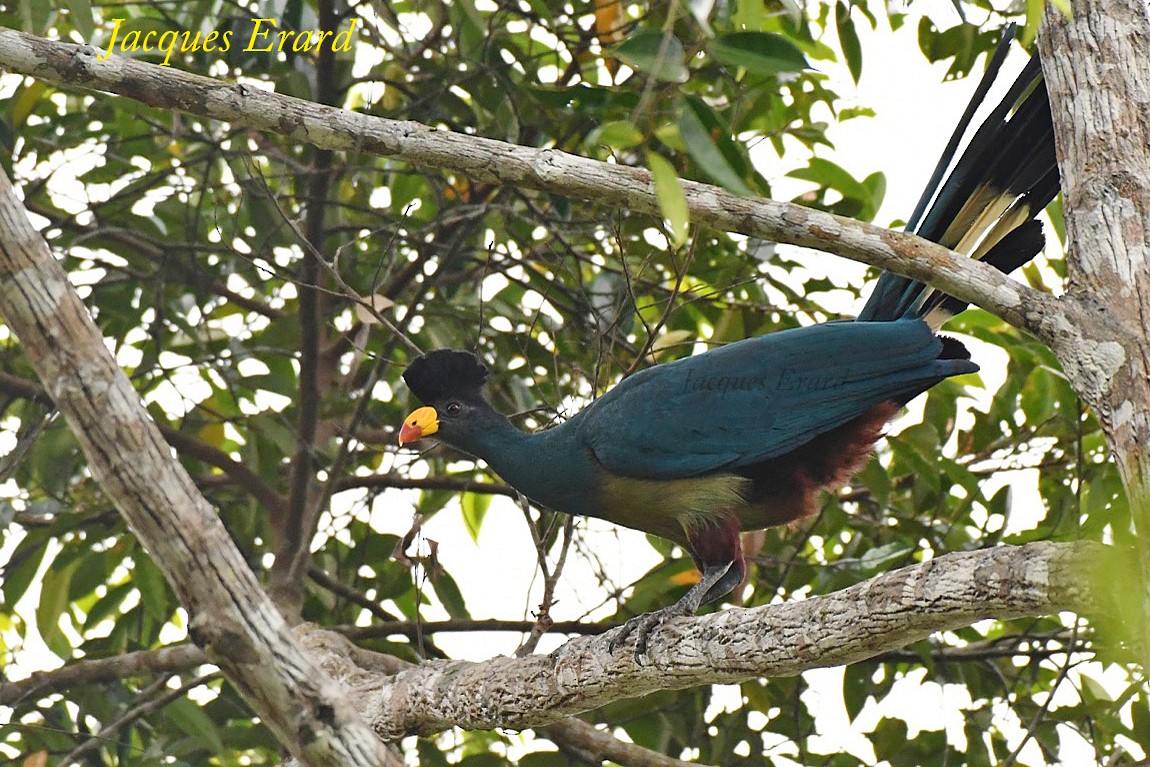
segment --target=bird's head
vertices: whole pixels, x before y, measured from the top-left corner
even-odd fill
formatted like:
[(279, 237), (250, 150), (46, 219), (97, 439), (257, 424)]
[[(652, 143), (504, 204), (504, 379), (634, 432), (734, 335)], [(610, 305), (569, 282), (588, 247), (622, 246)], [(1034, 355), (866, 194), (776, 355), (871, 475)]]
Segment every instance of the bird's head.
[(409, 388), (424, 405), (414, 411), (405, 418), (399, 433), (399, 445), (409, 444), (421, 438), (433, 435), (444, 442), (458, 446), (469, 441), (467, 437), (484, 423), (484, 417), (493, 411), (481, 394), (487, 375), (487, 368), (470, 352), (451, 350), (436, 350), (414, 360), (402, 375)]

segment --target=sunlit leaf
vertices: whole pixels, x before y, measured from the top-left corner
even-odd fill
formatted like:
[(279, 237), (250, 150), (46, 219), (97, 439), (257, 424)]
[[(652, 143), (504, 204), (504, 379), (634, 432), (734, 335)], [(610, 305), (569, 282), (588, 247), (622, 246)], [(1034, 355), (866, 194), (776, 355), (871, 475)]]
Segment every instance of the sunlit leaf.
[(631, 121), (617, 120), (604, 123), (590, 133), (586, 143), (592, 146), (604, 145), (619, 149), (628, 148), (640, 145), (643, 141), (643, 134)]
[(205, 714), (202, 707), (185, 698), (175, 701), (165, 709), (165, 716), (177, 725), (184, 733), (203, 740), (206, 748), (217, 754), (225, 749), (216, 724), (210, 717)]
[(72, 579), (80, 560), (74, 560), (65, 564), (55, 563), (47, 569), (40, 584), (40, 597), (35, 609), (36, 623), (45, 644), (59, 657), (67, 658), (70, 645), (59, 623), (69, 605), (68, 597)]
[(673, 34), (647, 30), (638, 30), (612, 49), (612, 54), (633, 68), (658, 80), (679, 83), (686, 82), (689, 76), (683, 45)]
[(483, 520), (490, 505), (491, 495), (476, 493), (465, 493), (460, 496), (460, 501), (465, 528), (472, 540), (478, 543), (479, 535)]
[(698, 167), (725, 188), (740, 195), (753, 196), (753, 192), (746, 184), (732, 162), (732, 156), (736, 156), (733, 147), (724, 153), (722, 146), (732, 143), (728, 133), (712, 114), (707, 106), (698, 99), (688, 98), (680, 100), (681, 108), (679, 122), (680, 133), (687, 149)]
[(680, 247), (685, 243), (689, 229), (689, 213), (685, 194), (680, 180), (674, 168), (668, 160), (653, 152), (647, 152), (646, 157), (659, 205), (675, 246)]
[(784, 36), (767, 32), (735, 32), (715, 38), (707, 44), (707, 50), (717, 60), (729, 66), (741, 67), (760, 75), (775, 75), (788, 72), (798, 72), (808, 67), (805, 57), (800, 49)]
[(837, 32), (844, 56), (853, 80), (857, 84), (860, 80), (862, 69), (862, 49), (850, 12), (850, 6), (840, 0), (836, 3), (835, 18)]

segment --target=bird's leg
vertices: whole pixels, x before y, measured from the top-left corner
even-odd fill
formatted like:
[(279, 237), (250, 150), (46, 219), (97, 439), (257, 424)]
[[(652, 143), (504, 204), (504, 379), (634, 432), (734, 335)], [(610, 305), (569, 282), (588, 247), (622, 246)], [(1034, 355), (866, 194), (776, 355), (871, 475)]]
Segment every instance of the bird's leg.
[(646, 651), (650, 634), (670, 618), (695, 615), (701, 605), (720, 599), (739, 585), (747, 571), (742, 552), (738, 523), (734, 515), (720, 515), (691, 526), (685, 526), (691, 554), (702, 573), (699, 581), (673, 605), (628, 620), (613, 637), (610, 646), (612, 653), (629, 638), (632, 633), (636, 633), (635, 654), (636, 662), (640, 663)]
[(611, 653), (625, 643), (632, 633), (636, 634), (635, 649), (635, 659), (638, 664), (646, 651), (650, 634), (668, 620), (675, 617), (695, 615), (702, 604), (714, 600), (731, 591), (743, 578), (743, 569), (735, 562), (728, 562), (724, 564), (705, 567), (699, 581), (694, 585), (674, 604), (627, 620), (611, 640), (610, 647)]

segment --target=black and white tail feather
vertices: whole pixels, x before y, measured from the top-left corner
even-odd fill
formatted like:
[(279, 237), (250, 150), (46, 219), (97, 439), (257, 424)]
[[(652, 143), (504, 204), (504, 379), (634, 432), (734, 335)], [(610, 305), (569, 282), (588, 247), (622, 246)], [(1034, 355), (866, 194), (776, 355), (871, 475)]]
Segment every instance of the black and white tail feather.
[[(974, 133), (944, 182), (939, 185), (974, 115), (999, 72), (1013, 36), (1013, 26), (1007, 29), (908, 223), (906, 230), (992, 265), (1006, 274), (1033, 259), (1046, 243), (1037, 215), (1058, 195), (1060, 181), (1055, 156), (1053, 129), (1048, 100), (1037, 53), (1032, 57), (1003, 98)], [(921, 316), (935, 329), (968, 305), (921, 283), (889, 272), (882, 275), (857, 319), (861, 321), (887, 321), (909, 316)]]

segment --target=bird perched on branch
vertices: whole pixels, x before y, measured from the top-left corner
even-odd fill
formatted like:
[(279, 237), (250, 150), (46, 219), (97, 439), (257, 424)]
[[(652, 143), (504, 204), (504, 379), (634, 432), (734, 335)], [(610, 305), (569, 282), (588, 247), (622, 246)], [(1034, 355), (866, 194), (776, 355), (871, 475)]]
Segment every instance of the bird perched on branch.
[[(691, 357), (647, 368), (625, 379), (559, 426), (529, 434), (518, 429), (483, 398), (487, 368), (470, 352), (438, 349), (413, 361), (402, 376), (423, 405), (405, 419), (398, 439), (402, 445), (430, 436), (483, 460), (520, 493), (543, 507), (568, 514), (596, 517), (674, 541), (686, 548), (701, 571), (701, 578), (677, 603), (629, 622), (620, 637), (636, 633), (636, 658), (643, 656), (650, 632), (671, 616), (693, 615), (702, 604), (721, 599), (743, 580), (746, 570), (739, 532), (784, 524), (811, 513), (821, 490), (839, 488), (865, 462), (888, 420), (908, 401), (946, 378), (978, 370), (960, 341), (935, 334), (938, 327), (966, 304), (909, 279), (884, 272), (858, 318), (787, 330), (742, 340)], [(1007, 51), (1004, 39), (907, 227), (912, 232), (1010, 272), (1035, 256), (1044, 246), (1041, 225), (1033, 219), (1057, 195), (1059, 184), (1050, 111), (1037, 56), (1030, 61), (1001, 102), (974, 133), (943, 184), (938, 185)]]

